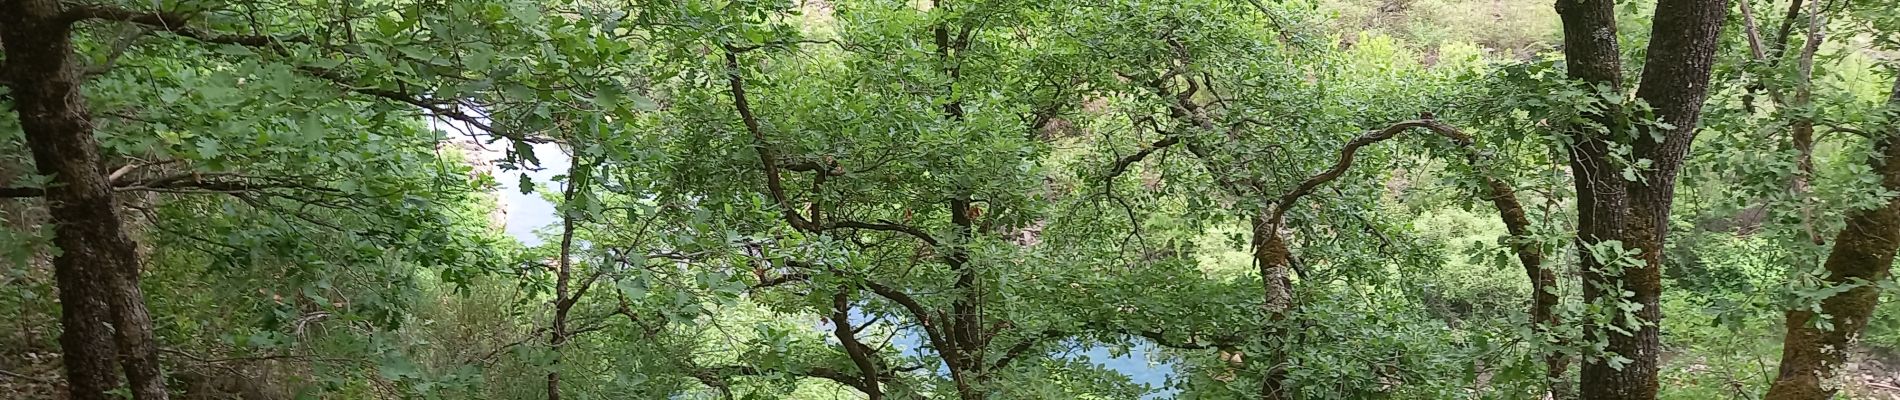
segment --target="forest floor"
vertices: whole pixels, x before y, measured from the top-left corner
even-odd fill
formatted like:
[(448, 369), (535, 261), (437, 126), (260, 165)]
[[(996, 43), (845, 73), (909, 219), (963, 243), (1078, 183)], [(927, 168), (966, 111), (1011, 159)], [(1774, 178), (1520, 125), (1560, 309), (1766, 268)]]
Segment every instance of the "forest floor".
[(1857, 352), (1845, 367), (1848, 377), (1847, 398), (1879, 400), (1900, 400), (1900, 355), (1870, 350)]

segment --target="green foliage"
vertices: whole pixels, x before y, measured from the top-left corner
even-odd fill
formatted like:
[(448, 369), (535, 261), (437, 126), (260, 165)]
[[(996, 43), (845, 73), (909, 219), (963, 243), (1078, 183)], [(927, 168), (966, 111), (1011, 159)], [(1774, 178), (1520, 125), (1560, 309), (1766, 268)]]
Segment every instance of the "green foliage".
[[(872, 364), (880, 393), (891, 398), (958, 398), (960, 388), (1011, 399), (1257, 398), (1263, 374), (1277, 371), (1301, 399), (1538, 398), (1544, 389), (1543, 353), (1621, 364), (1629, 359), (1581, 339), (1585, 321), (1625, 333), (1642, 323), (1663, 326), (1665, 398), (1753, 398), (1773, 377), (1785, 309), (1808, 309), (1849, 286), (1820, 284), (1826, 251), (1806, 235), (1840, 230), (1845, 215), (1893, 200), (1866, 161), (1874, 146), (1864, 130), (1892, 123), (1881, 109), (1892, 74), (1881, 70), (1899, 21), (1858, 1), (1837, 17), (1846, 44), (1823, 46), (1809, 107), (1763, 105), (1758, 91), (1793, 87), (1791, 68), (1725, 51), (1704, 121), (1693, 149), (1672, 220), (1663, 321), (1642, 321), (1626, 298), (1582, 303), (1575, 265), (1591, 256), (1613, 275), (1642, 261), (1616, 241), (1577, 246), (1566, 126), (1627, 136), (1630, 125), (1663, 128), (1625, 88), (1592, 87), (1565, 80), (1554, 15), (1546, 3), (1443, 1), (1260, 2), (1221, 0), (923, 2), (890, 0), (429, 1), (247, 4), (191, 0), (122, 5), (192, 16), (182, 29), (100, 20), (80, 24), (78, 57), (101, 69), (84, 86), (103, 154), (123, 174), (120, 202), (146, 261), (141, 277), (175, 389), (190, 395), (252, 392), (315, 398), (544, 398), (551, 373), (569, 398), (868, 398), (860, 361)], [(45, 354), (57, 348), (50, 222), (32, 199), (0, 199), (0, 303), (23, 328), (0, 338), (5, 354)], [(511, 184), (554, 205), (553, 221), (532, 246), (504, 237), (495, 224), (501, 185), (490, 164), (507, 173), (569, 163), (546, 181), (524, 174)], [(1294, 308), (1262, 313), (1264, 281), (1252, 247), (1254, 218), (1284, 206)], [(1414, 118), (1447, 123), (1476, 138), (1467, 144), (1416, 130), (1358, 149), (1351, 168), (1290, 207), (1279, 196), (1339, 162), (1343, 145), (1369, 131)], [(1538, 249), (1559, 278), (1562, 326), (1536, 331), (1527, 313), (1532, 287), (1514, 249)], [(51, 179), (31, 173), (15, 113), (0, 113), (0, 187), (36, 189)], [(1799, 153), (1781, 133), (1795, 117), (1821, 120), (1810, 193), (1790, 191)], [(1877, 358), (1900, 350), (1900, 311), (1890, 290), (1861, 339)], [(1507, 233), (1481, 177), (1516, 189), (1533, 223), (1520, 238)], [(1089, 359), (1140, 351), (1172, 374), (1154, 383)], [(1624, 17), (1627, 50), (1641, 49), (1649, 21)], [(0, 367), (56, 377), (46, 364), (0, 360)], [(1585, 116), (1623, 106), (1636, 111), (1605, 126)], [(1653, 161), (1624, 157), (1615, 163), (1631, 181)], [(565, 160), (537, 159), (535, 147), (558, 148)]]

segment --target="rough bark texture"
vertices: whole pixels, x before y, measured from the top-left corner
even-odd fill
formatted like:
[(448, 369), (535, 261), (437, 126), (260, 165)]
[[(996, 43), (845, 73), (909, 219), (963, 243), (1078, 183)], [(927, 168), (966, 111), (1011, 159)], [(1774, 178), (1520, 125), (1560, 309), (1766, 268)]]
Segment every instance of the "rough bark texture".
[[(1274, 212), (1264, 212), (1253, 220), (1252, 242), (1254, 260), (1263, 279), (1262, 285), (1264, 301), (1263, 312), (1270, 322), (1263, 329), (1261, 340), (1266, 341), (1286, 336), (1276, 323), (1285, 319), (1286, 313), (1293, 308), (1291, 274), (1291, 255), (1281, 231), (1282, 224)], [(1261, 400), (1282, 400), (1296, 397), (1285, 385), (1286, 371), (1283, 366), (1286, 358), (1284, 346), (1267, 345), (1274, 351), (1266, 357), (1267, 369), (1262, 376), (1260, 394)]]
[(120, 383), (114, 359), (125, 368), (133, 396), (141, 400), (167, 399), (150, 323), (137, 282), (139, 265), (136, 246), (125, 234), (115, 208), (112, 187), (102, 170), (98, 146), (80, 87), (84, 79), (73, 54), (71, 21), (61, 15), (60, 2), (53, 0), (0, 0), (0, 43), (6, 43), (7, 77), (20, 121), (39, 173), (54, 177), (44, 196), (55, 231), (54, 243), (61, 251), (53, 260), (63, 315), (61, 345), (72, 399), (107, 399)]
[[(1606, 342), (1605, 351), (1631, 360), (1626, 365), (1612, 366), (1607, 355), (1589, 359), (1582, 367), (1581, 396), (1590, 399), (1655, 399), (1661, 341), (1659, 337), (1662, 252), (1667, 234), (1676, 177), (1696, 131), (1722, 23), (1728, 8), (1726, 0), (1661, 0), (1656, 7), (1647, 57), (1636, 97), (1653, 107), (1655, 119), (1673, 126), (1673, 130), (1646, 123), (1629, 124), (1626, 111), (1614, 108), (1589, 118), (1608, 129), (1608, 133), (1587, 127), (1571, 127), (1576, 143), (1571, 150), (1573, 173), (1577, 176), (1580, 252), (1608, 240), (1622, 241), (1624, 248), (1640, 251), (1641, 266), (1608, 272), (1599, 260), (1583, 256), (1584, 300), (1594, 302), (1632, 301), (1640, 305), (1638, 326), (1626, 326), (1633, 334), (1621, 334), (1601, 326), (1585, 325), (1586, 340)], [(1556, 4), (1564, 26), (1567, 64), (1571, 78), (1621, 94), (1620, 62), (1615, 27), (1613, 0), (1562, 0)], [(1611, 142), (1627, 142), (1635, 158), (1652, 161), (1634, 183), (1620, 178), (1621, 166), (1612, 163)], [(1635, 294), (1626, 300), (1618, 295), (1624, 290)]]
[[(1787, 311), (1787, 330), (1779, 372), (1765, 399), (1773, 400), (1817, 400), (1831, 398), (1837, 390), (1835, 377), (1855, 336), (1864, 328), (1878, 301), (1879, 289), (1865, 284), (1883, 279), (1890, 274), (1896, 251), (1900, 246), (1900, 197), (1879, 208), (1855, 211), (1848, 216), (1845, 227), (1836, 235), (1833, 248), (1825, 263), (1828, 274), (1824, 281), (1829, 285), (1859, 285), (1850, 290), (1822, 300), (1820, 309), (1832, 325), (1831, 331), (1815, 327), (1817, 315), (1809, 309)], [(1900, 152), (1900, 125), (1884, 128), (1885, 136), (1878, 139), (1877, 154), (1868, 160), (1882, 176), (1882, 185), (1889, 190), (1900, 190)], [(1900, 80), (1896, 80), (1888, 106), (1889, 112), (1900, 115)]]
[(1652, 160), (1651, 169), (1643, 172), (1641, 180), (1627, 183), (1631, 215), (1621, 239), (1642, 252), (1643, 267), (1623, 271), (1622, 288), (1635, 293), (1633, 300), (1643, 305), (1638, 314), (1644, 323), (1634, 336), (1611, 334), (1608, 350), (1634, 360), (1619, 371), (1604, 363), (1584, 366), (1584, 398), (1625, 399), (1653, 399), (1657, 396), (1660, 352), (1660, 321), (1661, 270), (1677, 176), (1697, 130), (1700, 114), (1707, 95), (1718, 39), (1728, 7), (1726, 0), (1660, 0), (1653, 22), (1650, 47), (1636, 97), (1653, 107), (1655, 118), (1674, 126), (1672, 130), (1649, 124), (1638, 124), (1633, 145), (1637, 158)]
[[(1560, 300), (1555, 291), (1557, 277), (1554, 270), (1544, 266), (1545, 255), (1543, 248), (1529, 241), (1531, 223), (1513, 188), (1502, 180), (1487, 177), (1482, 180), (1490, 192), (1489, 199), (1497, 210), (1510, 235), (1511, 247), (1525, 269), (1533, 290), (1532, 302), (1530, 315), (1535, 329), (1540, 332), (1547, 332), (1562, 323), (1561, 319), (1554, 311)], [(1575, 396), (1567, 381), (1568, 359), (1562, 352), (1551, 351), (1545, 354), (1546, 376), (1549, 392), (1556, 398), (1564, 400)]]
[[(1609, 135), (1589, 128), (1572, 126), (1569, 135), (1576, 139), (1570, 150), (1570, 166), (1577, 195), (1578, 239), (1579, 262), (1585, 288), (1584, 293), (1585, 302), (1596, 302), (1606, 290), (1594, 286), (1603, 283), (1602, 264), (1588, 255), (1590, 246), (1615, 238), (1625, 217), (1627, 200), (1620, 179), (1609, 158)], [(1563, 24), (1567, 71), (1571, 79), (1619, 91), (1622, 86), (1620, 54), (1614, 18), (1614, 2), (1606, 0), (1560, 0), (1556, 7)], [(1621, 128), (1620, 110), (1610, 109), (1606, 113), (1587, 115), (1592, 122), (1612, 130)], [(1582, 382), (1585, 395), (1596, 393), (1590, 385), (1602, 379), (1590, 374), (1593, 363), (1585, 362)], [(1586, 341), (1604, 340), (1598, 335), (1605, 330), (1585, 319)]]

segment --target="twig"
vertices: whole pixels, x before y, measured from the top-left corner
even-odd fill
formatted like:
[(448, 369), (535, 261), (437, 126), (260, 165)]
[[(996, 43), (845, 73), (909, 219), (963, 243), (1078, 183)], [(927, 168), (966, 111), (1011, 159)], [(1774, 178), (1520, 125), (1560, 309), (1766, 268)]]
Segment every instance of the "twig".
[(5, 370), (0, 370), (0, 376), (6, 376), (38, 383), (47, 384), (55, 384), (55, 382), (43, 379), (33, 377)]

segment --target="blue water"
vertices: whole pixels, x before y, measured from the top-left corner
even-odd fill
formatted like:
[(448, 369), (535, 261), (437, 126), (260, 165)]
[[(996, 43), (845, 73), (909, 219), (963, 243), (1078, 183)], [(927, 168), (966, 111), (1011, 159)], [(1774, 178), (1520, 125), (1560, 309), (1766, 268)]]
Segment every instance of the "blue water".
[[(1063, 344), (1071, 350), (1057, 352), (1052, 356), (1059, 358), (1084, 360), (1128, 377), (1132, 383), (1147, 386), (1151, 391), (1142, 399), (1157, 399), (1166, 398), (1174, 394), (1174, 390), (1166, 388), (1166, 382), (1173, 369), (1168, 356), (1157, 352), (1157, 348), (1143, 339), (1135, 339), (1138, 343), (1121, 356), (1115, 356), (1109, 348), (1101, 346), (1085, 346), (1071, 341)], [(892, 341), (892, 345), (912, 357), (924, 357), (928, 355), (923, 345), (924, 340), (919, 332), (907, 331), (898, 334)], [(822, 321), (818, 329), (828, 333), (831, 327)], [(939, 374), (947, 374), (947, 367), (939, 365), (937, 369)], [(855, 321), (864, 317), (855, 314), (851, 319)]]

